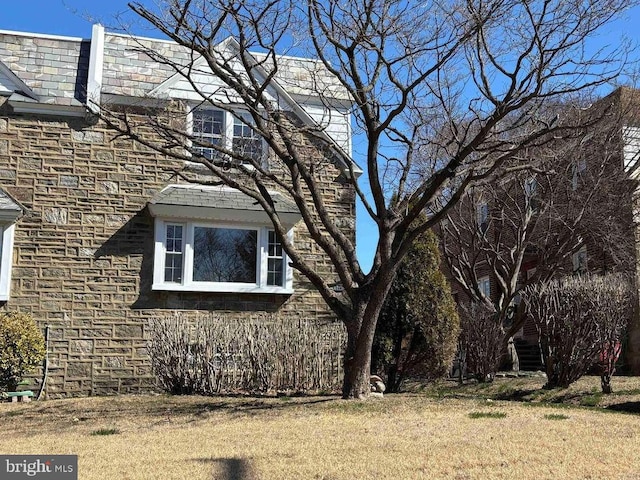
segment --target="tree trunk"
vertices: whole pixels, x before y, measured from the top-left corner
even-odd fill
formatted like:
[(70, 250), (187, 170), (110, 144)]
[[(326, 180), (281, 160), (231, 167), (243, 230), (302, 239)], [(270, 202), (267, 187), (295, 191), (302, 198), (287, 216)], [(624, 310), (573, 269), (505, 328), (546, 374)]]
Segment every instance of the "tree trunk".
[(352, 318), (343, 319), (347, 329), (347, 346), (344, 359), (344, 376), (342, 394), (343, 399), (365, 399), (371, 394), (370, 380), (371, 372), (371, 352), (377, 323), (384, 304), (384, 300), (394, 277), (391, 275), (383, 279), (379, 278), (378, 288), (369, 289), (368, 294), (363, 294), (354, 309)]
[(371, 390), (370, 385), (371, 349), (373, 341), (373, 332), (369, 335), (360, 328), (357, 334), (347, 327), (347, 332), (348, 336), (344, 362), (344, 377), (342, 391), (342, 397), (345, 399), (363, 399), (369, 396)]
[(610, 394), (612, 393), (611, 380), (611, 375), (606, 374), (602, 374), (604, 375), (601, 375), (601, 388), (603, 393), (606, 394)]

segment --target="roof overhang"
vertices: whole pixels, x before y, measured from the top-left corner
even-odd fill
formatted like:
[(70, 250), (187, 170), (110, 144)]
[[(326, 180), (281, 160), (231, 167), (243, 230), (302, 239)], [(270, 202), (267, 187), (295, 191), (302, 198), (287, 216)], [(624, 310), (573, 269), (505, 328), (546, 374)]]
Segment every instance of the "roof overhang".
[(13, 223), (19, 219), (24, 213), (25, 209), (15, 200), (6, 192), (0, 188), (0, 222), (5, 223)]
[(70, 105), (65, 105), (53, 103), (45, 103), (36, 101), (19, 93), (14, 93), (9, 97), (8, 102), (16, 113), (23, 113), (43, 115), (54, 115), (80, 117), (86, 117), (88, 112), (86, 106), (76, 100)]
[[(169, 185), (155, 196), (147, 205), (152, 216), (157, 217), (175, 219), (185, 219), (263, 225), (271, 224), (270, 218), (258, 203), (252, 198), (237, 190), (226, 187), (212, 187), (197, 185)], [(293, 202), (285, 198), (282, 194), (275, 192), (270, 192), (277, 212), (281, 222), (288, 229), (292, 227), (301, 219), (301, 215)]]

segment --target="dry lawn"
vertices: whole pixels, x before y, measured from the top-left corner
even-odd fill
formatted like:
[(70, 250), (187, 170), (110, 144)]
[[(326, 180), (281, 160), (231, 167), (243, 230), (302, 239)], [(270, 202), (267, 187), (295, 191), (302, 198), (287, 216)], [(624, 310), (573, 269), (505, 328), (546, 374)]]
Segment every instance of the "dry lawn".
[(0, 404), (0, 452), (19, 454), (78, 454), (80, 479), (304, 479), (640, 479), (640, 419), (638, 415), (575, 408), (533, 407), (520, 403), (470, 398), (439, 398), (422, 394), (406, 394), (365, 402), (347, 402), (331, 397), (273, 398), (223, 398), (148, 396), (72, 399), (26, 404)]

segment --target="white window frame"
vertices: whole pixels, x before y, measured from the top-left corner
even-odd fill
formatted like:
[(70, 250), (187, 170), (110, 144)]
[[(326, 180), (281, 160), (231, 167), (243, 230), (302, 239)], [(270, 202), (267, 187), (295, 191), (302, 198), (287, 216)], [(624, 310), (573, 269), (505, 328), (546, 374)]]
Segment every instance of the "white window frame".
[(4, 302), (9, 301), (11, 284), (11, 276), (13, 257), (13, 249), (15, 224), (0, 223), (0, 302)]
[[(195, 137), (193, 128), (194, 124), (193, 117), (194, 111), (217, 111), (221, 112), (223, 116), (223, 120), (221, 140), (221, 146), (226, 150), (233, 151), (234, 129), (234, 122), (239, 119), (248, 118), (249, 112), (238, 105), (235, 116), (231, 111), (211, 106), (191, 107), (187, 114), (186, 125), (186, 129), (190, 139), (188, 142), (189, 152), (196, 148), (207, 148), (194, 146), (191, 139)], [(263, 168), (266, 168), (267, 162), (267, 145), (262, 137), (261, 158), (259, 162)], [(233, 169), (241, 166), (246, 169), (251, 169), (256, 168), (251, 164), (242, 162), (241, 165), (234, 165)], [(196, 165), (201, 165), (197, 162), (187, 162)], [(251, 127), (252, 125), (246, 124)]]
[[(263, 225), (237, 223), (211, 222), (192, 220), (164, 218), (155, 218), (155, 246), (153, 279), (152, 290), (207, 292), (234, 293), (256, 293), (293, 294), (293, 270), (290, 266), (285, 252), (283, 250), (284, 270), (282, 286), (275, 286), (267, 285), (268, 269), (268, 232), (274, 228)], [(194, 227), (219, 228), (244, 229), (257, 231), (257, 250), (256, 283), (216, 282), (193, 281), (194, 241)], [(182, 283), (166, 282), (164, 269), (166, 256), (166, 225), (183, 225), (183, 262)], [(293, 228), (288, 233), (289, 240), (293, 242)]]
[(490, 277), (488, 276), (484, 276), (478, 279), (478, 281), (477, 286), (479, 290), (487, 299), (491, 299), (491, 292)]

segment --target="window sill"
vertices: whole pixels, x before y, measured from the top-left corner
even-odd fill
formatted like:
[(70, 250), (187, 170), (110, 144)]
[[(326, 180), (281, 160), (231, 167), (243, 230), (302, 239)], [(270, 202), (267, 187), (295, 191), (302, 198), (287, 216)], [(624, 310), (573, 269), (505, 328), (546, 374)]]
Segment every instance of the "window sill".
[(152, 285), (152, 291), (196, 292), (227, 293), (269, 294), (275, 294), (290, 295), (294, 293), (294, 290), (282, 287), (272, 286), (262, 287), (255, 285), (210, 285), (200, 285), (196, 284), (186, 285), (163, 283)]

